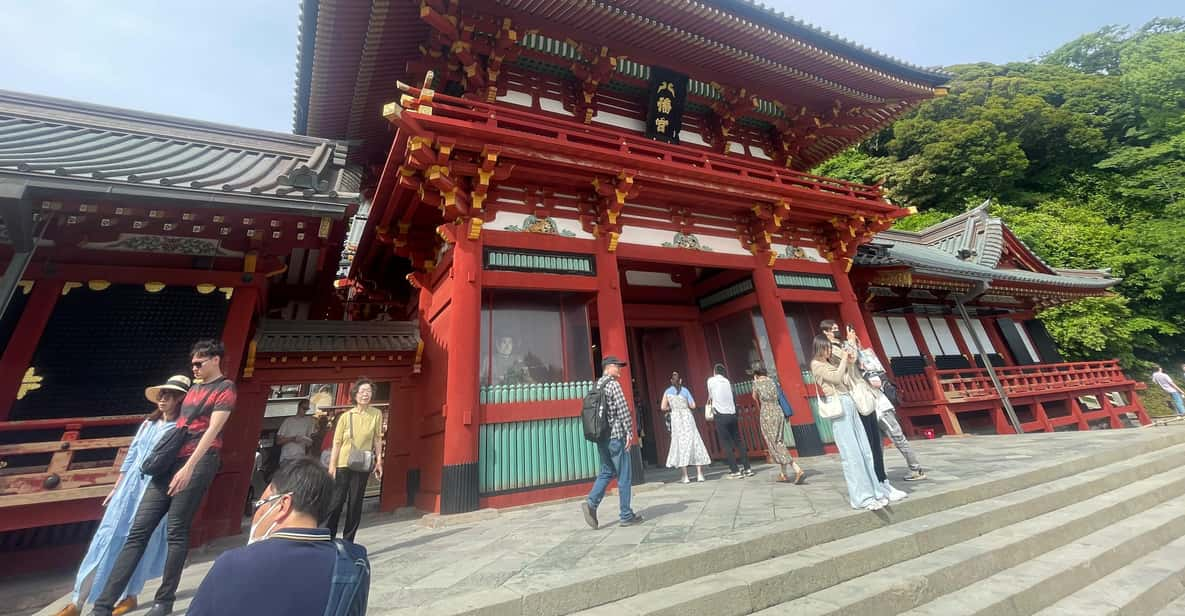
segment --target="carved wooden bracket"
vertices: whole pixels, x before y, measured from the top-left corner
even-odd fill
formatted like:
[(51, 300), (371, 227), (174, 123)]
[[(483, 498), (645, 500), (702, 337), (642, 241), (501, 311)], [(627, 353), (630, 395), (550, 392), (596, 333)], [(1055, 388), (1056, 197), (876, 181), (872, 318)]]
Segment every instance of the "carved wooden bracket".
[(573, 62), (570, 69), (577, 80), (576, 85), (577, 90), (574, 103), (574, 114), (586, 124), (590, 124), (596, 111), (596, 97), (599, 86), (610, 80), (620, 60), (626, 56), (611, 56), (608, 47), (587, 45), (569, 39), (567, 43), (577, 48), (581, 59)]
[(623, 226), (618, 219), (627, 199), (635, 198), (640, 191), (640, 187), (634, 183), (635, 170), (622, 170), (615, 179), (608, 180), (594, 179), (592, 183), (595, 191), (599, 198), (599, 216), (595, 231), (596, 235), (606, 235), (609, 239), (608, 251), (614, 252)]

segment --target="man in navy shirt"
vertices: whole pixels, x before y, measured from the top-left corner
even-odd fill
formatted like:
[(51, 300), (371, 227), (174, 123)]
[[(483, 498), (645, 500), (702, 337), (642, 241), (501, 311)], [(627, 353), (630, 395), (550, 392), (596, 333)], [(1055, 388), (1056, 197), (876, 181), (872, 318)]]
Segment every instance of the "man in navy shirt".
[[(231, 614), (249, 614), (253, 616), (322, 616), (329, 600), (337, 552), (328, 530), (320, 526), (327, 516), (333, 494), (333, 483), (326, 470), (313, 458), (299, 458), (280, 466), (257, 503), (249, 534), (247, 546), (228, 551), (219, 557), (201, 584), (187, 613), (192, 616), (223, 616)], [(366, 550), (352, 545), (350, 550), (364, 554)]]

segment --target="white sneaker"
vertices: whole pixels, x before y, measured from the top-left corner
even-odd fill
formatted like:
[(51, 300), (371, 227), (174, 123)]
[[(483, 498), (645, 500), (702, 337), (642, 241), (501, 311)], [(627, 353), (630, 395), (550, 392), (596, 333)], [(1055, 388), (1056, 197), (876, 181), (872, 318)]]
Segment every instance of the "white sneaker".
[(908, 497), (908, 493), (894, 488), (886, 479), (882, 484), (890, 502), (896, 502), (904, 499)]
[(869, 511), (877, 511), (883, 509), (885, 505), (882, 501), (878, 499), (871, 502), (865, 505), (864, 508)]

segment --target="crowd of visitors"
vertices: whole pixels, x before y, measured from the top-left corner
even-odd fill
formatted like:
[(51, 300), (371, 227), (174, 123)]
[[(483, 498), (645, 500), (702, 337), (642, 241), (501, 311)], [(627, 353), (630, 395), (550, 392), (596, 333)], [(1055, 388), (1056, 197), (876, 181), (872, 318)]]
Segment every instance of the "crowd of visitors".
[[(365, 548), (354, 544), (366, 479), (372, 471), (380, 476), (382, 414), (369, 405), (375, 386), (363, 378), (351, 390), (356, 406), (343, 416), (350, 419), (337, 425), (330, 469), (308, 455), (314, 428), (307, 401), (300, 402), (296, 416), (286, 419), (279, 432), (282, 462), (254, 507), (247, 547), (223, 553), (207, 575), (188, 610), (190, 614), (362, 615), (366, 610), (370, 572)], [(145, 390), (146, 399), (157, 407), (142, 421), (123, 460), (117, 481), (103, 502), (104, 514), (78, 571), (69, 603), (58, 612), (58, 616), (78, 616), (87, 604), (93, 603), (92, 616), (124, 615), (139, 608), (139, 596), (148, 581), (162, 578), (147, 615), (162, 616), (172, 613), (180, 578), (188, 554), (190, 525), (219, 467), (223, 429), (236, 405), (236, 385), (221, 372), (225, 349), (218, 340), (204, 340), (193, 345), (190, 356), (193, 379), (180, 374)], [(346, 506), (346, 540), (335, 540), (337, 518)]]
[[(876, 511), (909, 496), (889, 483), (883, 457), (883, 438), (888, 437), (904, 458), (910, 473), (902, 479), (908, 482), (926, 479), (926, 474), (902, 430), (895, 411), (895, 390), (887, 378), (887, 372), (871, 348), (861, 345), (854, 327), (848, 326), (844, 337), (839, 323), (825, 319), (813, 340), (810, 367), (820, 416), (829, 423), (840, 458), (851, 507)], [(605, 359), (597, 389), (604, 388), (608, 401), (605, 413), (612, 430), (601, 439), (593, 438), (586, 428), (586, 436), (595, 441), (601, 458), (601, 471), (582, 508), (586, 522), (594, 529), (599, 527), (597, 510), (610, 480), (618, 479), (621, 525), (637, 524), (643, 519), (630, 508), (631, 480), (630, 448), (637, 442), (628, 406), (618, 381), (624, 362), (612, 356)], [(666, 467), (680, 469), (680, 483), (691, 483), (689, 468), (695, 466), (697, 483), (705, 481), (703, 467), (712, 463), (695, 416), (696, 400), (678, 371), (671, 374), (669, 387), (663, 392), (659, 406), (666, 415), (670, 438)], [(779, 467), (778, 483), (801, 484), (806, 474), (785, 442), (786, 427), (794, 412), (777, 379), (771, 377), (768, 369), (759, 363), (751, 366), (752, 396), (757, 406), (760, 430), (768, 458)], [(707, 398), (703, 408), (704, 419), (714, 423), (719, 447), (727, 460), (730, 480), (754, 476), (746, 446), (741, 437), (735, 391), (724, 364), (716, 363), (706, 384)], [(1175, 401), (1180, 402), (1182, 393), (1174, 384)]]

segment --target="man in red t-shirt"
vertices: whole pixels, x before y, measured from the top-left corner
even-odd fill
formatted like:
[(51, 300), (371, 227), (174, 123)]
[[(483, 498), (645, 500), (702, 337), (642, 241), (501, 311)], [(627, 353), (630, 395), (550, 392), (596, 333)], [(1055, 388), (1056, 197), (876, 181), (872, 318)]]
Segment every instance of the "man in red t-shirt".
[(114, 564), (107, 583), (96, 601), (92, 616), (109, 616), (136, 568), (146, 548), (148, 540), (162, 519), (167, 515), (167, 555), (162, 581), (148, 616), (163, 616), (172, 613), (175, 596), (188, 551), (190, 526), (204, 495), (219, 467), (219, 451), (222, 445), (221, 432), (236, 404), (236, 387), (220, 370), (225, 348), (218, 340), (204, 340), (195, 344), (191, 352), (191, 364), (195, 380), (183, 401), (176, 429), (188, 431), (178, 457), (169, 473), (153, 478), (143, 495), (125, 544)]

